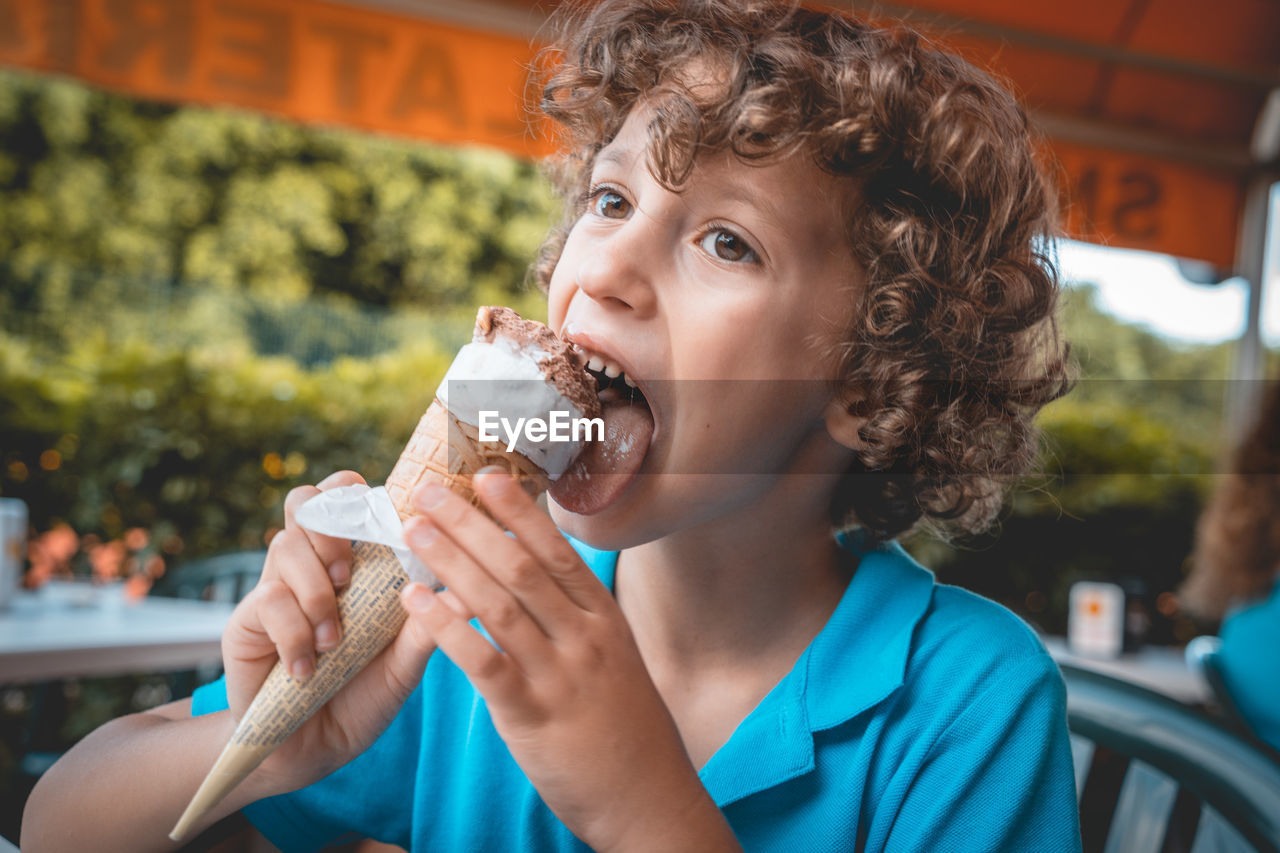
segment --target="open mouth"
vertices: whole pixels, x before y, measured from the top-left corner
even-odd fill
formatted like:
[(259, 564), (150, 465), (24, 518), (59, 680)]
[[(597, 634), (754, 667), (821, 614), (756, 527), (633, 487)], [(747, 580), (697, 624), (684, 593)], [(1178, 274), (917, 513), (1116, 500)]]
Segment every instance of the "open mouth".
[(574, 342), (574, 349), (585, 362), (587, 371), (596, 379), (604, 424), (604, 439), (590, 443), (551, 488), (550, 494), (562, 507), (574, 513), (587, 515), (599, 512), (616, 500), (642, 467), (655, 431), (655, 421), (649, 402), (640, 386), (616, 360)]
[(602, 404), (607, 405), (623, 401), (648, 405), (647, 400), (636, 382), (622, 370), (620, 366), (597, 355), (588, 355), (586, 371), (595, 378), (597, 383), (597, 392)]

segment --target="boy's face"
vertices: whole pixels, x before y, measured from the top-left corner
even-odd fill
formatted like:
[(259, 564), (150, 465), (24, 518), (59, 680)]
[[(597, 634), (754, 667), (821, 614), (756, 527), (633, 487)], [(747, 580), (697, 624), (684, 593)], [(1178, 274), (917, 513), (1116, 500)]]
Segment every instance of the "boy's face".
[(822, 424), (837, 373), (836, 340), (849, 325), (860, 271), (847, 244), (845, 223), (853, 186), (821, 171), (805, 157), (752, 166), (728, 153), (701, 158), (680, 194), (665, 189), (645, 167), (647, 110), (638, 107), (596, 161), (585, 211), (573, 227), (549, 285), (549, 323), (567, 339), (623, 367), (648, 400), (653, 426), (631, 406), (606, 407), (606, 425), (620, 425), (649, 446), (619, 467), (639, 467), (639, 477), (603, 476), (610, 463), (597, 461), (591, 472), (595, 495), (576, 499), (567, 488), (552, 489), (552, 513), (560, 527), (598, 547), (627, 548), (694, 525), (724, 518), (750, 504), (781, 495), (780, 474), (799, 471), (832, 471), (831, 483), (849, 464), (849, 451), (832, 441)]

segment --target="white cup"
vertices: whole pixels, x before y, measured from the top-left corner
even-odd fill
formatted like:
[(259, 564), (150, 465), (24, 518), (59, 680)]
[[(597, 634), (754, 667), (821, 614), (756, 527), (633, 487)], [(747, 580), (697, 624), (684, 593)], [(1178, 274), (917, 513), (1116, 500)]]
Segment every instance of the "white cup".
[(1122, 587), (1111, 583), (1082, 581), (1073, 584), (1069, 592), (1068, 645), (1074, 654), (1100, 658), (1116, 658), (1122, 653), (1124, 644), (1125, 596)]
[(0, 610), (10, 606), (17, 593), (25, 562), (28, 525), (28, 510), (24, 501), (12, 498), (0, 498)]

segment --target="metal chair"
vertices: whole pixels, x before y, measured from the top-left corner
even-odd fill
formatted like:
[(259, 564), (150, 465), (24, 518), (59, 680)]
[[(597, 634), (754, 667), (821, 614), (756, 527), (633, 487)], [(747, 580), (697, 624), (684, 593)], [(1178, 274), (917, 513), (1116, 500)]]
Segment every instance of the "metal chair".
[(227, 553), (182, 564), (165, 576), (155, 590), (156, 594), (189, 599), (201, 599), (220, 602), (237, 603), (254, 587), (261, 573), (267, 553), (264, 549)]
[[(237, 603), (253, 588), (261, 574), (266, 556), (265, 549), (227, 553), (182, 564), (165, 575), (153, 590), (153, 594), (179, 598), (208, 600), (218, 602)], [(220, 672), (220, 667), (207, 668), (170, 673), (166, 678), (170, 695), (176, 697), (189, 696), (198, 685), (215, 679)]]
[(1084, 853), (1228, 853), (1251, 850), (1280, 853), (1280, 763), (1266, 747), (1199, 712), (1162, 695), (1110, 677), (1061, 664), (1068, 695), (1068, 713), (1079, 798)]

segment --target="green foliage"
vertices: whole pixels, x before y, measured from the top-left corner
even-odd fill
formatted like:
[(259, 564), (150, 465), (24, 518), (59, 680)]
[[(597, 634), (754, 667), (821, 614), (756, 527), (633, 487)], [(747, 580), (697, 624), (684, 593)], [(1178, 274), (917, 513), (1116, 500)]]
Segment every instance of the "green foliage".
[(199, 555), (241, 547), (261, 547), (267, 530), (282, 523), (281, 506), (288, 489), (344, 468), (354, 468), (376, 483), (385, 477), (450, 361), (437, 345), (428, 340), (392, 353), (365, 359), (338, 358), (325, 367), (305, 370), (289, 359), (259, 356), (239, 349), (192, 351), (163, 348), (139, 340), (120, 347), (93, 336), (76, 342), (63, 358), (51, 362), (16, 339), (0, 337), (0, 420), (5, 438), (0, 493), (28, 501), (33, 525), (42, 530), (62, 519), (79, 531), (114, 537), (127, 527), (146, 527), (172, 552)]
[(546, 316), (540, 297), (523, 289), (525, 270), (554, 215), (553, 197), (534, 165), (496, 152), (450, 149), (344, 131), (316, 128), (228, 110), (148, 104), (53, 78), (0, 69), (0, 493), (27, 499), (37, 529), (65, 519), (79, 532), (112, 537), (127, 527), (142, 526), (185, 556), (261, 545), (289, 488), (347, 467), (380, 481), (395, 458), (453, 353), (469, 334), (476, 304), (505, 303), (532, 316)]
[[(60, 80), (0, 69), (0, 285), (0, 315), (71, 315), (85, 303), (132, 302), (138, 287), (193, 287), (293, 304), (307, 297), (336, 297), (371, 305), (445, 310), (485, 303), (508, 303), (519, 291), (529, 261), (556, 214), (551, 192), (533, 164), (487, 150), (455, 150), (337, 130), (316, 129), (236, 111), (146, 104)], [(65, 330), (50, 327), (44, 333), (56, 337)]]
[(1089, 405), (1105, 408), (1126, 408), (1167, 425), (1173, 432), (1199, 442), (1216, 440), (1221, 430), (1221, 415), (1231, 369), (1233, 345), (1226, 343), (1209, 346), (1175, 342), (1134, 325), (1119, 322), (1098, 307), (1095, 286), (1080, 283), (1068, 290), (1062, 315), (1063, 328), (1072, 344), (1072, 354), (1079, 364), (1080, 382), (1069, 397), (1049, 409)]

